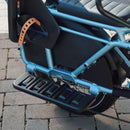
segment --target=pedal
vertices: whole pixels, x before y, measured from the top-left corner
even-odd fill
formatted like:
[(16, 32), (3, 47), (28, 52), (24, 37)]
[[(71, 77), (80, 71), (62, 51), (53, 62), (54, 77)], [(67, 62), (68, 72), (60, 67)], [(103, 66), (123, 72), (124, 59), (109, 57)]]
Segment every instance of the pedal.
[(94, 96), (85, 94), (81, 92), (77, 91), (74, 89), (67, 87), (69, 86), (64, 85), (60, 85), (56, 83), (52, 80), (46, 80), (39, 77), (34, 77), (36, 76), (29, 74), (28, 72), (26, 73), (25, 73), (18, 78), (14, 82), (13, 84), (15, 88), (40, 98), (43, 99), (47, 100), (61, 106), (71, 111), (77, 112), (78, 113), (82, 112), (88, 108), (91, 103), (95, 100), (95, 98)]

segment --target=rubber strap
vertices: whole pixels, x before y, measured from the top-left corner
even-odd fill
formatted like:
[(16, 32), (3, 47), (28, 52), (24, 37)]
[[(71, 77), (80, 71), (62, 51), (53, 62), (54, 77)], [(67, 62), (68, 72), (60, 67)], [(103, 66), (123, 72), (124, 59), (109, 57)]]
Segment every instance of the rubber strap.
[(41, 23), (35, 18), (30, 18), (30, 19), (26, 21), (21, 30), (18, 43), (19, 43), (20, 47), (21, 45), (22, 47), (23, 43), (26, 33), (32, 24), (33, 25), (35, 23), (39, 25), (40, 27)]

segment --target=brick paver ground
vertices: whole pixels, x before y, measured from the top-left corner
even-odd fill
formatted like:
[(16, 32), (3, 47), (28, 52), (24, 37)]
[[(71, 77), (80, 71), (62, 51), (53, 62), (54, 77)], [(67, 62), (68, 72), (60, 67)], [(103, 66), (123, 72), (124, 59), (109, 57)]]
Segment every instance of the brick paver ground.
[[(69, 112), (53, 104), (48, 103), (44, 100), (39, 99), (18, 91), (18, 90), (14, 89), (12, 85), (13, 80), (18, 76), (24, 72), (25, 72), (25, 66), (21, 60), (20, 57), (19, 52), (17, 49), (17, 44), (12, 42), (8, 39), (8, 35), (7, 14), (7, 9), (6, 4), (4, 0), (0, 0), (0, 130), (129, 130), (130, 128), (130, 124), (125, 122), (119, 121), (99, 115), (91, 116), (87, 116), (77, 115), (73, 113), (69, 113)], [(124, 98), (120, 98), (110, 109), (105, 112), (104, 113), (111, 116), (122, 119), (130, 121), (130, 100)]]

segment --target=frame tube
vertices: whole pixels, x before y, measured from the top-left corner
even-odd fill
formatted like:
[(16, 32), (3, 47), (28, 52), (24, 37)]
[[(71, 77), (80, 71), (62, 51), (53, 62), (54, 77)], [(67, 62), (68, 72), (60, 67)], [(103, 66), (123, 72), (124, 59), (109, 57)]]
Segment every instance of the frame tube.
[(101, 49), (96, 53), (92, 56), (85, 62), (80, 66), (72, 72), (75, 76), (77, 76), (87, 68), (94, 63), (96, 63), (97, 59), (98, 59), (106, 53), (111, 49), (113, 48), (113, 46), (107, 45)]
[(52, 69), (54, 68), (53, 60), (51, 50), (46, 48), (45, 49), (47, 59), (48, 65), (49, 68)]
[(118, 47), (126, 48), (126, 49), (130, 50), (130, 43), (126, 42), (125, 43), (124, 35), (128, 33), (130, 33), (130, 29), (126, 27), (115, 27), (113, 26), (100, 23), (73, 16), (59, 12), (58, 11), (53, 9), (49, 9), (52, 14), (58, 17), (65, 18), (69, 20), (92, 26), (98, 27), (99, 28), (103, 28), (116, 31), (120, 39), (117, 41), (110, 41), (100, 38), (79, 32), (65, 27), (60, 26), (61, 30), (78, 35), (84, 37), (97, 41), (98, 41), (105, 44), (105, 46), (98, 51), (92, 56), (88, 59), (81, 65), (76, 69), (72, 72), (67, 71), (59, 69), (54, 67), (52, 54), (51, 50), (46, 48), (45, 50), (48, 64), (48, 68), (35, 64), (27, 60), (26, 57), (24, 49), (24, 46), (20, 47), (20, 53), (22, 58), (24, 62), (27, 66), (27, 70), (32, 73), (36, 70), (38, 70), (48, 75), (49, 76), (54, 76), (58, 78), (74, 82), (76, 85), (80, 86), (84, 86), (90, 89), (90, 93), (91, 93), (97, 96), (99, 93), (100, 92), (107, 93), (111, 94), (113, 90), (111, 89), (106, 88), (93, 83), (87, 82), (89, 81), (84, 81), (80, 79), (77, 78), (78, 75), (88, 67), (96, 62), (97, 60), (98, 59), (110, 50), (115, 47), (115, 49), (117, 52), (124, 60), (127, 64), (129, 67), (130, 63), (130, 62), (126, 57), (120, 50)]

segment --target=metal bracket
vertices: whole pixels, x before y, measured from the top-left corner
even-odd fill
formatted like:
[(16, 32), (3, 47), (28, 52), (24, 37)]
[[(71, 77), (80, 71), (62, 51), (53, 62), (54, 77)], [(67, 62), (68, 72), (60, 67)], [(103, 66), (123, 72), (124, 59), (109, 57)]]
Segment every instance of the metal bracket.
[(27, 68), (26, 66), (28, 72), (32, 74), (33, 74), (36, 69), (36, 65), (32, 63), (27, 64)]
[(130, 82), (128, 82), (128, 84), (124, 87), (130, 89)]

